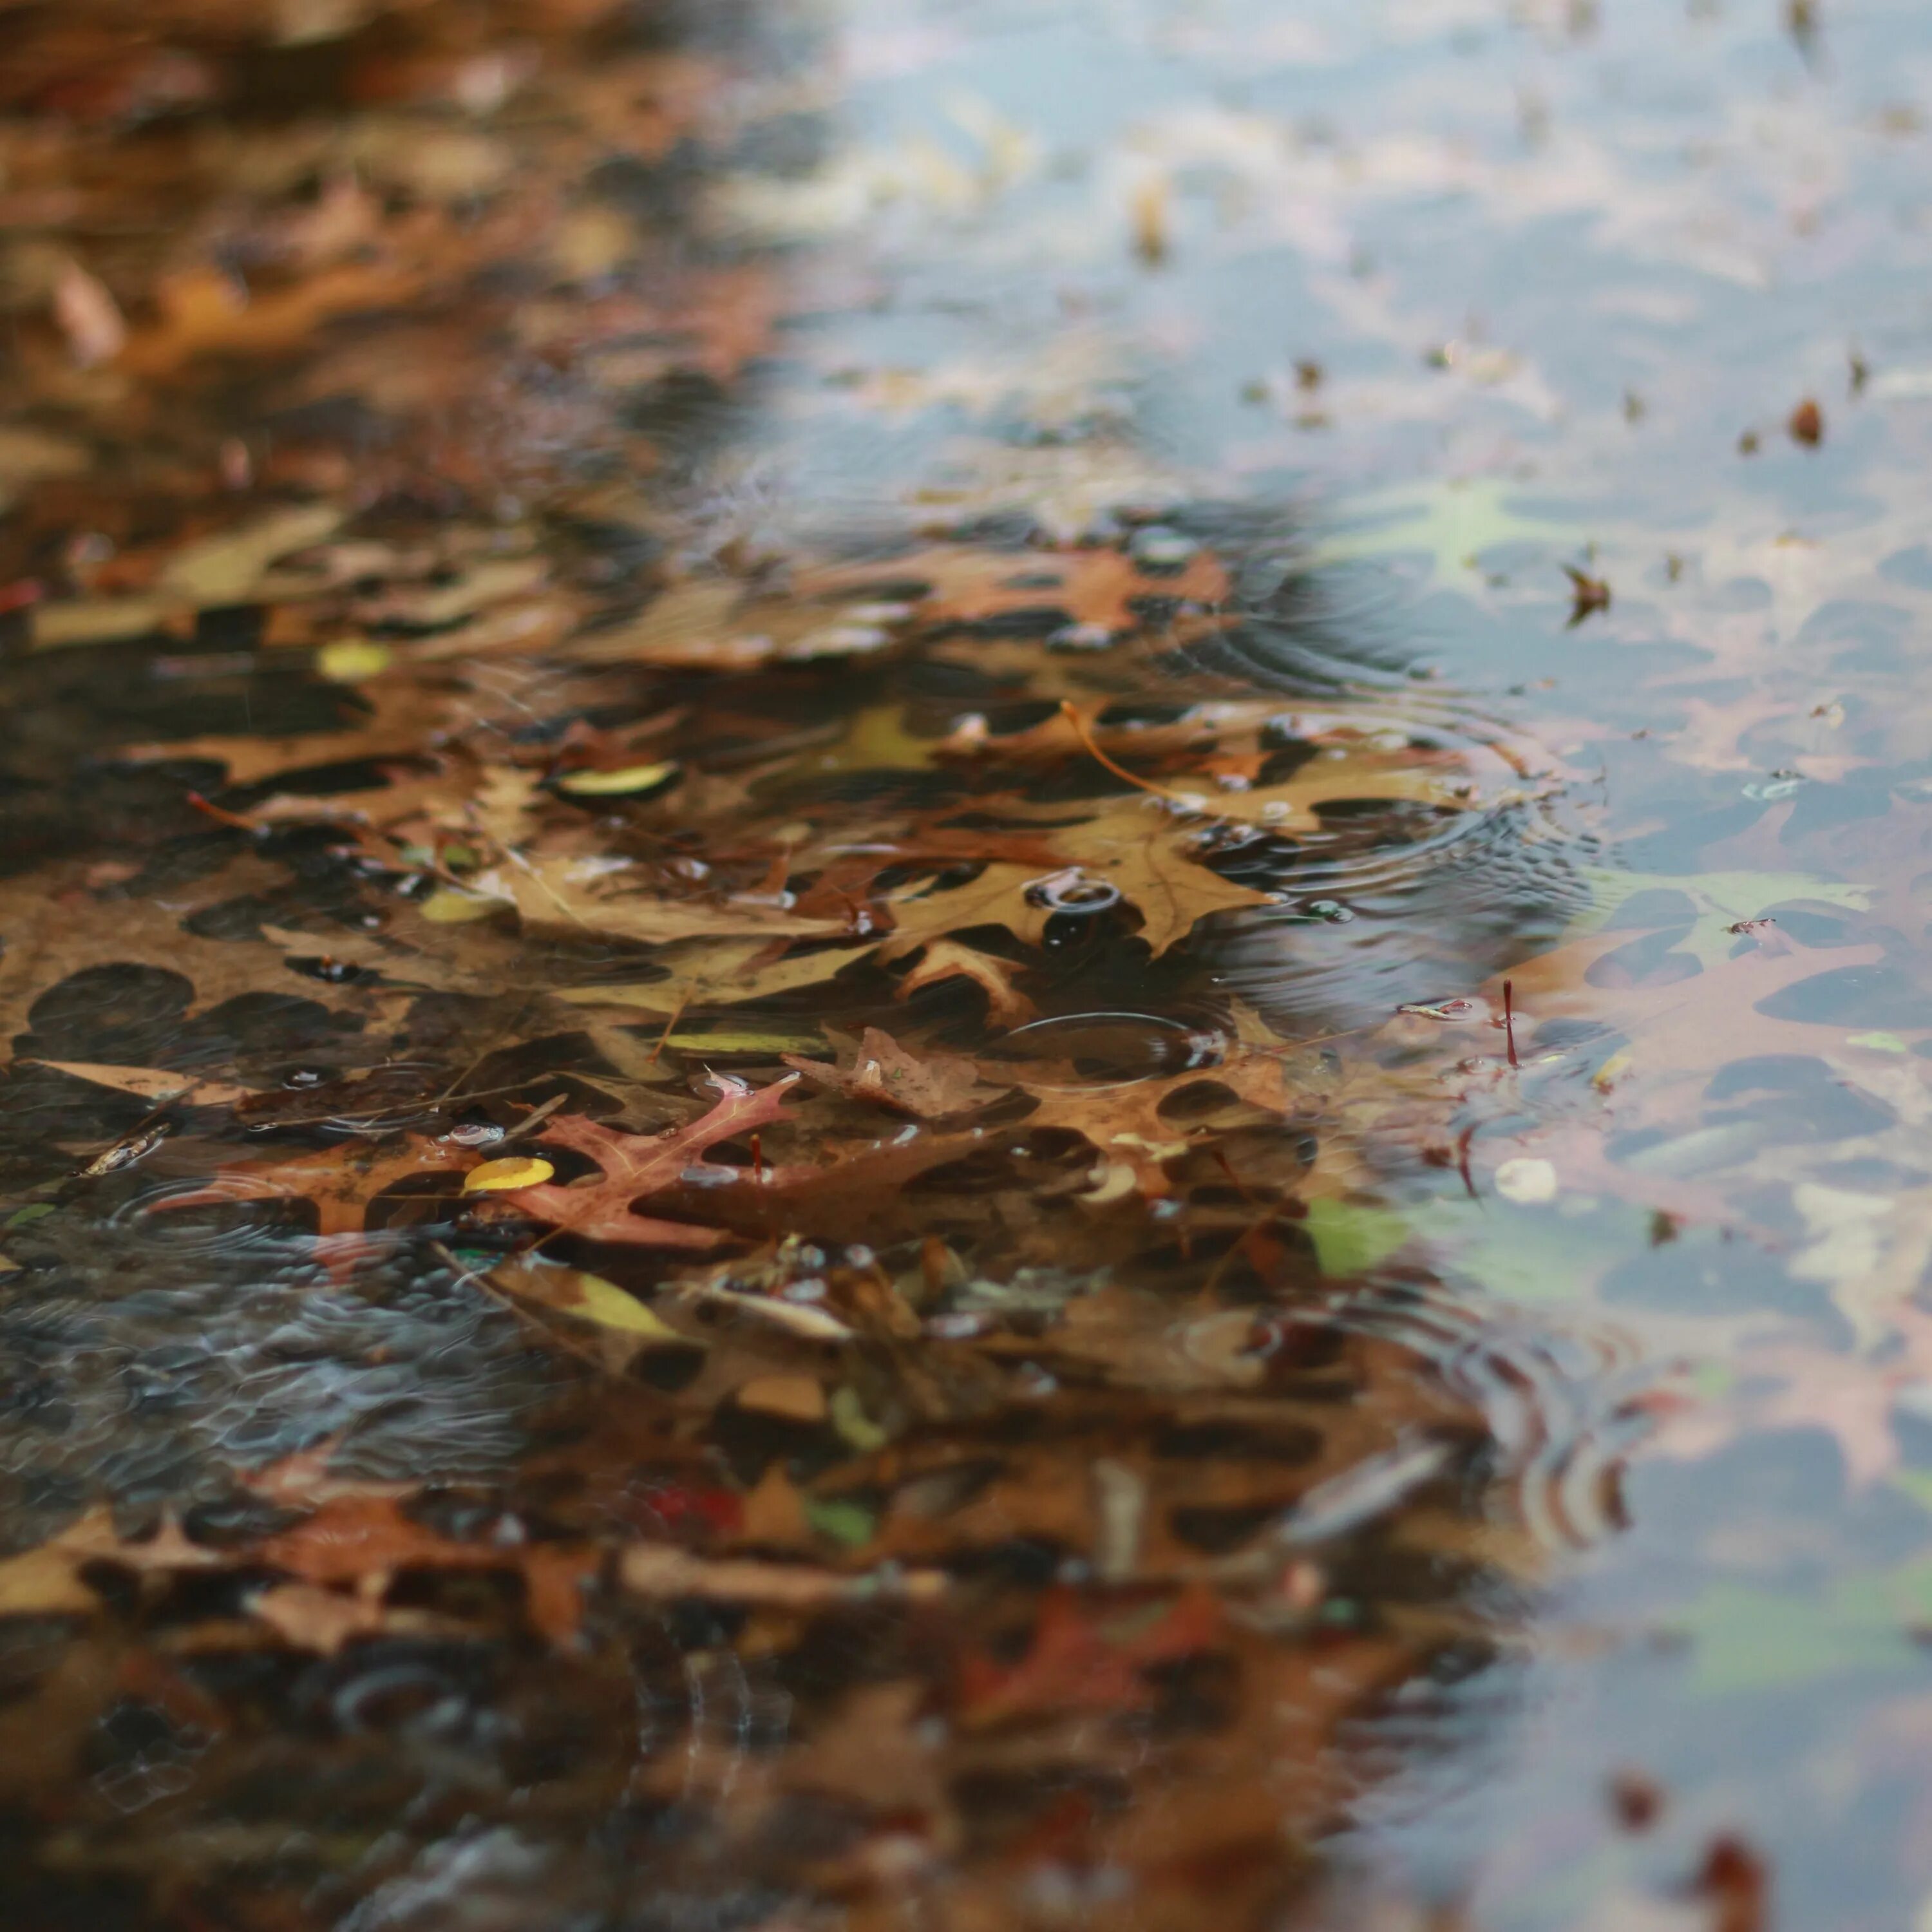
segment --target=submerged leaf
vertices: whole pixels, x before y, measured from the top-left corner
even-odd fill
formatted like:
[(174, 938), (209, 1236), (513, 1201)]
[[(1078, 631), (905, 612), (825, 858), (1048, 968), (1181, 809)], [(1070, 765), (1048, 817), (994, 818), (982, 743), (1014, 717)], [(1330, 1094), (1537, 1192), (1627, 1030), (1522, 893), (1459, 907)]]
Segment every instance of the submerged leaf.
[(645, 1216), (634, 1211), (632, 1202), (672, 1186), (694, 1158), (722, 1141), (775, 1122), (796, 1076), (790, 1076), (760, 1090), (736, 1081), (720, 1082), (724, 1095), (706, 1114), (686, 1126), (652, 1136), (626, 1133), (580, 1115), (558, 1115), (547, 1124), (542, 1138), (594, 1160), (604, 1172), (597, 1181), (566, 1186), (549, 1183), (508, 1190), (502, 1197), (525, 1212), (586, 1240), (696, 1249), (715, 1246), (726, 1238), (719, 1229)]
[(834, 1069), (788, 1054), (784, 1060), (812, 1083), (834, 1088), (854, 1099), (875, 1102), (893, 1110), (922, 1118), (939, 1118), (982, 1108), (1010, 1090), (985, 1085), (976, 1063), (956, 1056), (939, 1054), (915, 1055), (878, 1028), (868, 1028), (847, 1064)]

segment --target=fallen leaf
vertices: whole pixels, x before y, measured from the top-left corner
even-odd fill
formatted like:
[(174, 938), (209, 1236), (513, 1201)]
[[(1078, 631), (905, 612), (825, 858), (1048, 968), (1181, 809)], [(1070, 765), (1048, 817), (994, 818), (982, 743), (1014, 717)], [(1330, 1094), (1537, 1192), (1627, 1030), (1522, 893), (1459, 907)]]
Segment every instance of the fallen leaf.
[(334, 506), (316, 504), (285, 508), (233, 530), (183, 546), (171, 556), (159, 580), (159, 589), (195, 608), (246, 602), (260, 593), (265, 574), (277, 560), (323, 541), (340, 526), (344, 513)]
[(1573, 608), (1569, 626), (1573, 628), (1594, 613), (1609, 610), (1612, 603), (1612, 592), (1607, 582), (1566, 565), (1562, 567), (1572, 586)]
[(224, 1167), (206, 1184), (148, 1203), (149, 1212), (176, 1211), (186, 1208), (270, 1198), (302, 1198), (313, 1202), (317, 1209), (317, 1233), (325, 1238), (362, 1231), (368, 1205), (376, 1196), (404, 1179), (430, 1174), (447, 1174), (454, 1193), (460, 1190), (461, 1174), (475, 1162), (473, 1153), (458, 1145), (409, 1133), (388, 1142), (348, 1143), (299, 1156), (234, 1163)]
[(956, 979), (963, 979), (980, 987), (987, 997), (988, 1019), (1010, 1028), (1037, 1017), (1037, 1007), (1012, 984), (1018, 969), (1008, 962), (950, 939), (940, 939), (925, 945), (898, 983), (895, 997), (904, 1001), (918, 991)]
[(842, 1602), (931, 1602), (945, 1594), (948, 1581), (944, 1572), (900, 1568), (854, 1574), (743, 1558), (707, 1559), (664, 1545), (640, 1544), (626, 1548), (619, 1558), (618, 1577), (622, 1586), (634, 1594), (656, 1599), (691, 1598), (805, 1610)]
[(538, 1157), (522, 1155), (484, 1161), (465, 1174), (462, 1190), (466, 1193), (515, 1189), (540, 1184), (553, 1178), (556, 1170), (551, 1162)]
[(352, 1639), (377, 1634), (387, 1627), (390, 1615), (379, 1601), (303, 1583), (284, 1583), (256, 1592), (246, 1600), (249, 1614), (272, 1628), (292, 1646), (333, 1656)]
[(638, 1215), (630, 1204), (675, 1184), (694, 1157), (718, 1142), (773, 1123), (796, 1076), (789, 1076), (760, 1090), (736, 1081), (720, 1080), (723, 1096), (704, 1116), (683, 1127), (652, 1136), (627, 1133), (578, 1114), (554, 1117), (544, 1129), (544, 1143), (571, 1149), (596, 1161), (604, 1172), (598, 1181), (567, 1186), (551, 1183), (508, 1192), (502, 1196), (524, 1211), (586, 1240), (692, 1248), (712, 1247), (727, 1238), (719, 1229)]
[(790, 1421), (813, 1426), (824, 1421), (827, 1414), (827, 1402), (823, 1387), (815, 1378), (800, 1376), (760, 1377), (740, 1385), (734, 1396), (738, 1406)]
[(1018, 612), (1055, 611), (1070, 625), (1087, 624), (1123, 632), (1136, 629), (1142, 620), (1132, 607), (1133, 599), (1152, 596), (1217, 607), (1232, 594), (1226, 568), (1209, 549), (1198, 548), (1178, 569), (1144, 570), (1124, 551), (1107, 547), (992, 551), (958, 546), (937, 547), (828, 573), (819, 581), (854, 591), (884, 580), (922, 586), (918, 615), (928, 626), (991, 626)]
[(500, 1264), (486, 1277), (490, 1286), (522, 1300), (647, 1342), (703, 1347), (703, 1338), (686, 1335), (668, 1324), (644, 1302), (601, 1276), (525, 1255)]
[(28, 1060), (20, 1064), (44, 1066), (92, 1084), (108, 1087), (130, 1095), (158, 1102), (183, 1099), (200, 1106), (231, 1105), (252, 1097), (257, 1090), (193, 1073), (80, 1062)]
[(1123, 1610), (1091, 1606), (1067, 1588), (1052, 1588), (1042, 1598), (1030, 1646), (1019, 1663), (1005, 1667), (971, 1654), (962, 1664), (958, 1712), (962, 1722), (980, 1727), (1021, 1718), (1074, 1709), (1117, 1713), (1145, 1704), (1150, 1693), (1142, 1672), (1145, 1667), (1213, 1648), (1225, 1628), (1225, 1614), (1214, 1596), (1196, 1585), (1168, 1604)]
[(202, 1570), (224, 1567), (232, 1560), (223, 1552), (189, 1540), (172, 1515), (166, 1516), (155, 1533), (146, 1539), (123, 1540), (114, 1529), (111, 1512), (104, 1506), (91, 1510), (45, 1544), (0, 1562), (0, 1615), (57, 1615), (86, 1613), (99, 1607), (100, 1596), (80, 1579), (83, 1567), (104, 1562), (140, 1573), (164, 1574)]
[(526, 931), (574, 929), (662, 945), (700, 938), (739, 935), (789, 939), (836, 936), (848, 930), (844, 920), (805, 918), (768, 904), (666, 897), (625, 878), (624, 868), (592, 858), (530, 857), (511, 852), (502, 863), (469, 881), (471, 893), (514, 905)]
[(868, 1027), (847, 1064), (836, 1067), (788, 1054), (784, 1060), (812, 1084), (834, 1089), (854, 1099), (876, 1102), (896, 1111), (923, 1118), (939, 1118), (980, 1109), (1002, 1096), (1004, 1089), (985, 1085), (976, 1063), (961, 1057), (937, 1054), (916, 1056), (879, 1028)]
[(307, 1583), (326, 1587), (351, 1586), (364, 1597), (379, 1600), (397, 1571), (408, 1568), (511, 1569), (525, 1576), (531, 1624), (556, 1642), (573, 1636), (580, 1616), (581, 1591), (598, 1565), (595, 1552), (554, 1545), (459, 1542), (440, 1536), (407, 1516), (394, 1496), (344, 1493), (323, 1502), (306, 1521), (261, 1540), (249, 1550), (250, 1562), (284, 1571)]
[(102, 282), (70, 259), (62, 264), (55, 282), (52, 300), (56, 318), (67, 339), (70, 355), (79, 368), (90, 368), (116, 358), (126, 345), (128, 331), (120, 308)]

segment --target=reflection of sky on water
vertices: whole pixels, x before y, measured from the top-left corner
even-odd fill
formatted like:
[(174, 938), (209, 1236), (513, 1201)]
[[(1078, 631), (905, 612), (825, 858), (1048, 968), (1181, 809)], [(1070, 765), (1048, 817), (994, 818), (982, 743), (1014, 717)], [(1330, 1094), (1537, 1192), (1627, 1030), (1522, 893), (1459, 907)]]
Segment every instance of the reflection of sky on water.
[[(848, 144), (819, 178), (728, 202), (767, 232), (812, 232), (827, 299), (780, 394), (789, 465), (815, 516), (850, 524), (1024, 501), (1061, 535), (1105, 530), (1110, 502), (1230, 497), (1275, 508), (1334, 613), (1483, 719), (1536, 739), (1562, 763), (1577, 820), (1522, 866), (1520, 827), (1417, 867), (1348, 925), (1283, 916), (1243, 962), (1257, 998), (1441, 994), (1402, 977), (1444, 922), (1534, 952), (1573, 909), (1577, 862), (1674, 877), (1754, 875), (1804, 946), (1880, 945), (1888, 962), (1838, 1020), (1889, 1040), (1923, 1019), (1922, 827), (1932, 719), (1911, 698), (1928, 609), (1922, 484), (1932, 425), (1924, 130), (1932, 16), (1908, 4), (1826, 8), (1805, 44), (1774, 4), (852, 5), (836, 15), (849, 80), (832, 111)], [(1772, 1857), (1781, 1924), (1890, 1924), (1932, 1874), (1900, 1870), (1926, 1782), (1908, 1711), (1923, 1669), (1889, 1610), (1873, 1616), (1832, 1580), (1872, 1574), (1904, 1603), (1926, 1518), (1898, 1484), (1849, 1484), (1840, 1450), (1820, 1430), (1792, 1427), (1679, 1460), (1640, 1460), (1626, 1486), (1627, 1533), (1575, 1566), (1514, 1719), (1481, 1689), (1444, 1692), (1434, 1720), (1466, 1746), (1374, 1798), (1372, 1844), (1456, 1892), (1475, 1875), (1474, 1922), (1490, 1928), (1618, 1924), (1670, 1911), (1713, 1832), (1742, 1828)], [(1802, 1058), (1762, 1078), (1688, 1086), (1681, 1118), (1618, 1144), (1660, 1172), (1714, 1172), (1767, 1240), (1690, 1231), (1657, 1247), (1628, 1209), (1439, 1210), (1448, 1254), (1505, 1294), (1588, 1302), (1657, 1358), (1703, 1358), (1712, 1387), (1774, 1330), (1848, 1349), (1818, 1216), (1928, 1185), (1907, 1130), (1916, 1063), (1877, 1067), (1862, 1088)], [(1602, 1796), (1607, 1778), (1637, 1765), (1672, 1794), (1653, 1836), (1618, 1838)], [(1562, 564), (1587, 562), (1614, 586), (1612, 610), (1572, 630)], [(1804, 395), (1824, 410), (1823, 446), (1800, 448), (1784, 424)], [(1932, 1449), (1922, 1426), (1899, 1424), (1908, 1468)], [(1588, 1103), (1587, 1067), (1544, 1080)]]

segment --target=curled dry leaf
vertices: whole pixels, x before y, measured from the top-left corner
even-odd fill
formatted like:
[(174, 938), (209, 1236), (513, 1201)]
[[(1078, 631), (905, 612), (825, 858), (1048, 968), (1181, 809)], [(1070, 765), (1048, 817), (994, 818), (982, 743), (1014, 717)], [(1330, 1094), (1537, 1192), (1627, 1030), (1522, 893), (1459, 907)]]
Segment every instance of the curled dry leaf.
[(898, 983), (895, 996), (903, 1001), (921, 990), (958, 978), (978, 986), (986, 996), (988, 1018), (1010, 1028), (1037, 1017), (1038, 1008), (1012, 983), (1018, 969), (1009, 962), (950, 938), (931, 942), (920, 950)]

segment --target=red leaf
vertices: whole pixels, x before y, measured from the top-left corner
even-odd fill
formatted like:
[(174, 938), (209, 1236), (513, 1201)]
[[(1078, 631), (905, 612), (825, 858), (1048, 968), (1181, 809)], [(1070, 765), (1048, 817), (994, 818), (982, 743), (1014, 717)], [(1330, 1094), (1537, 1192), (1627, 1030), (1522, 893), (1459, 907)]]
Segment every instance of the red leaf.
[(1190, 1587), (1153, 1622), (1123, 1631), (1120, 1612), (1104, 1618), (1069, 1589), (1054, 1588), (1043, 1598), (1030, 1649), (1018, 1664), (1004, 1669), (981, 1655), (965, 1659), (959, 1680), (961, 1717), (967, 1723), (987, 1725), (1018, 1715), (1076, 1708), (1109, 1711), (1135, 1708), (1146, 1703), (1149, 1693), (1141, 1674), (1146, 1666), (1211, 1648), (1224, 1628), (1222, 1609), (1210, 1593), (1198, 1586)]
[(550, 1122), (542, 1138), (544, 1144), (567, 1148), (596, 1161), (604, 1173), (597, 1182), (567, 1186), (548, 1183), (503, 1192), (501, 1197), (523, 1210), (587, 1240), (694, 1249), (714, 1246), (727, 1238), (718, 1229), (641, 1216), (632, 1210), (632, 1202), (676, 1184), (694, 1156), (741, 1132), (767, 1126), (779, 1117), (782, 1100), (796, 1078), (790, 1076), (760, 1090), (729, 1081), (723, 1098), (699, 1120), (655, 1136), (629, 1134), (580, 1115), (560, 1116)]

